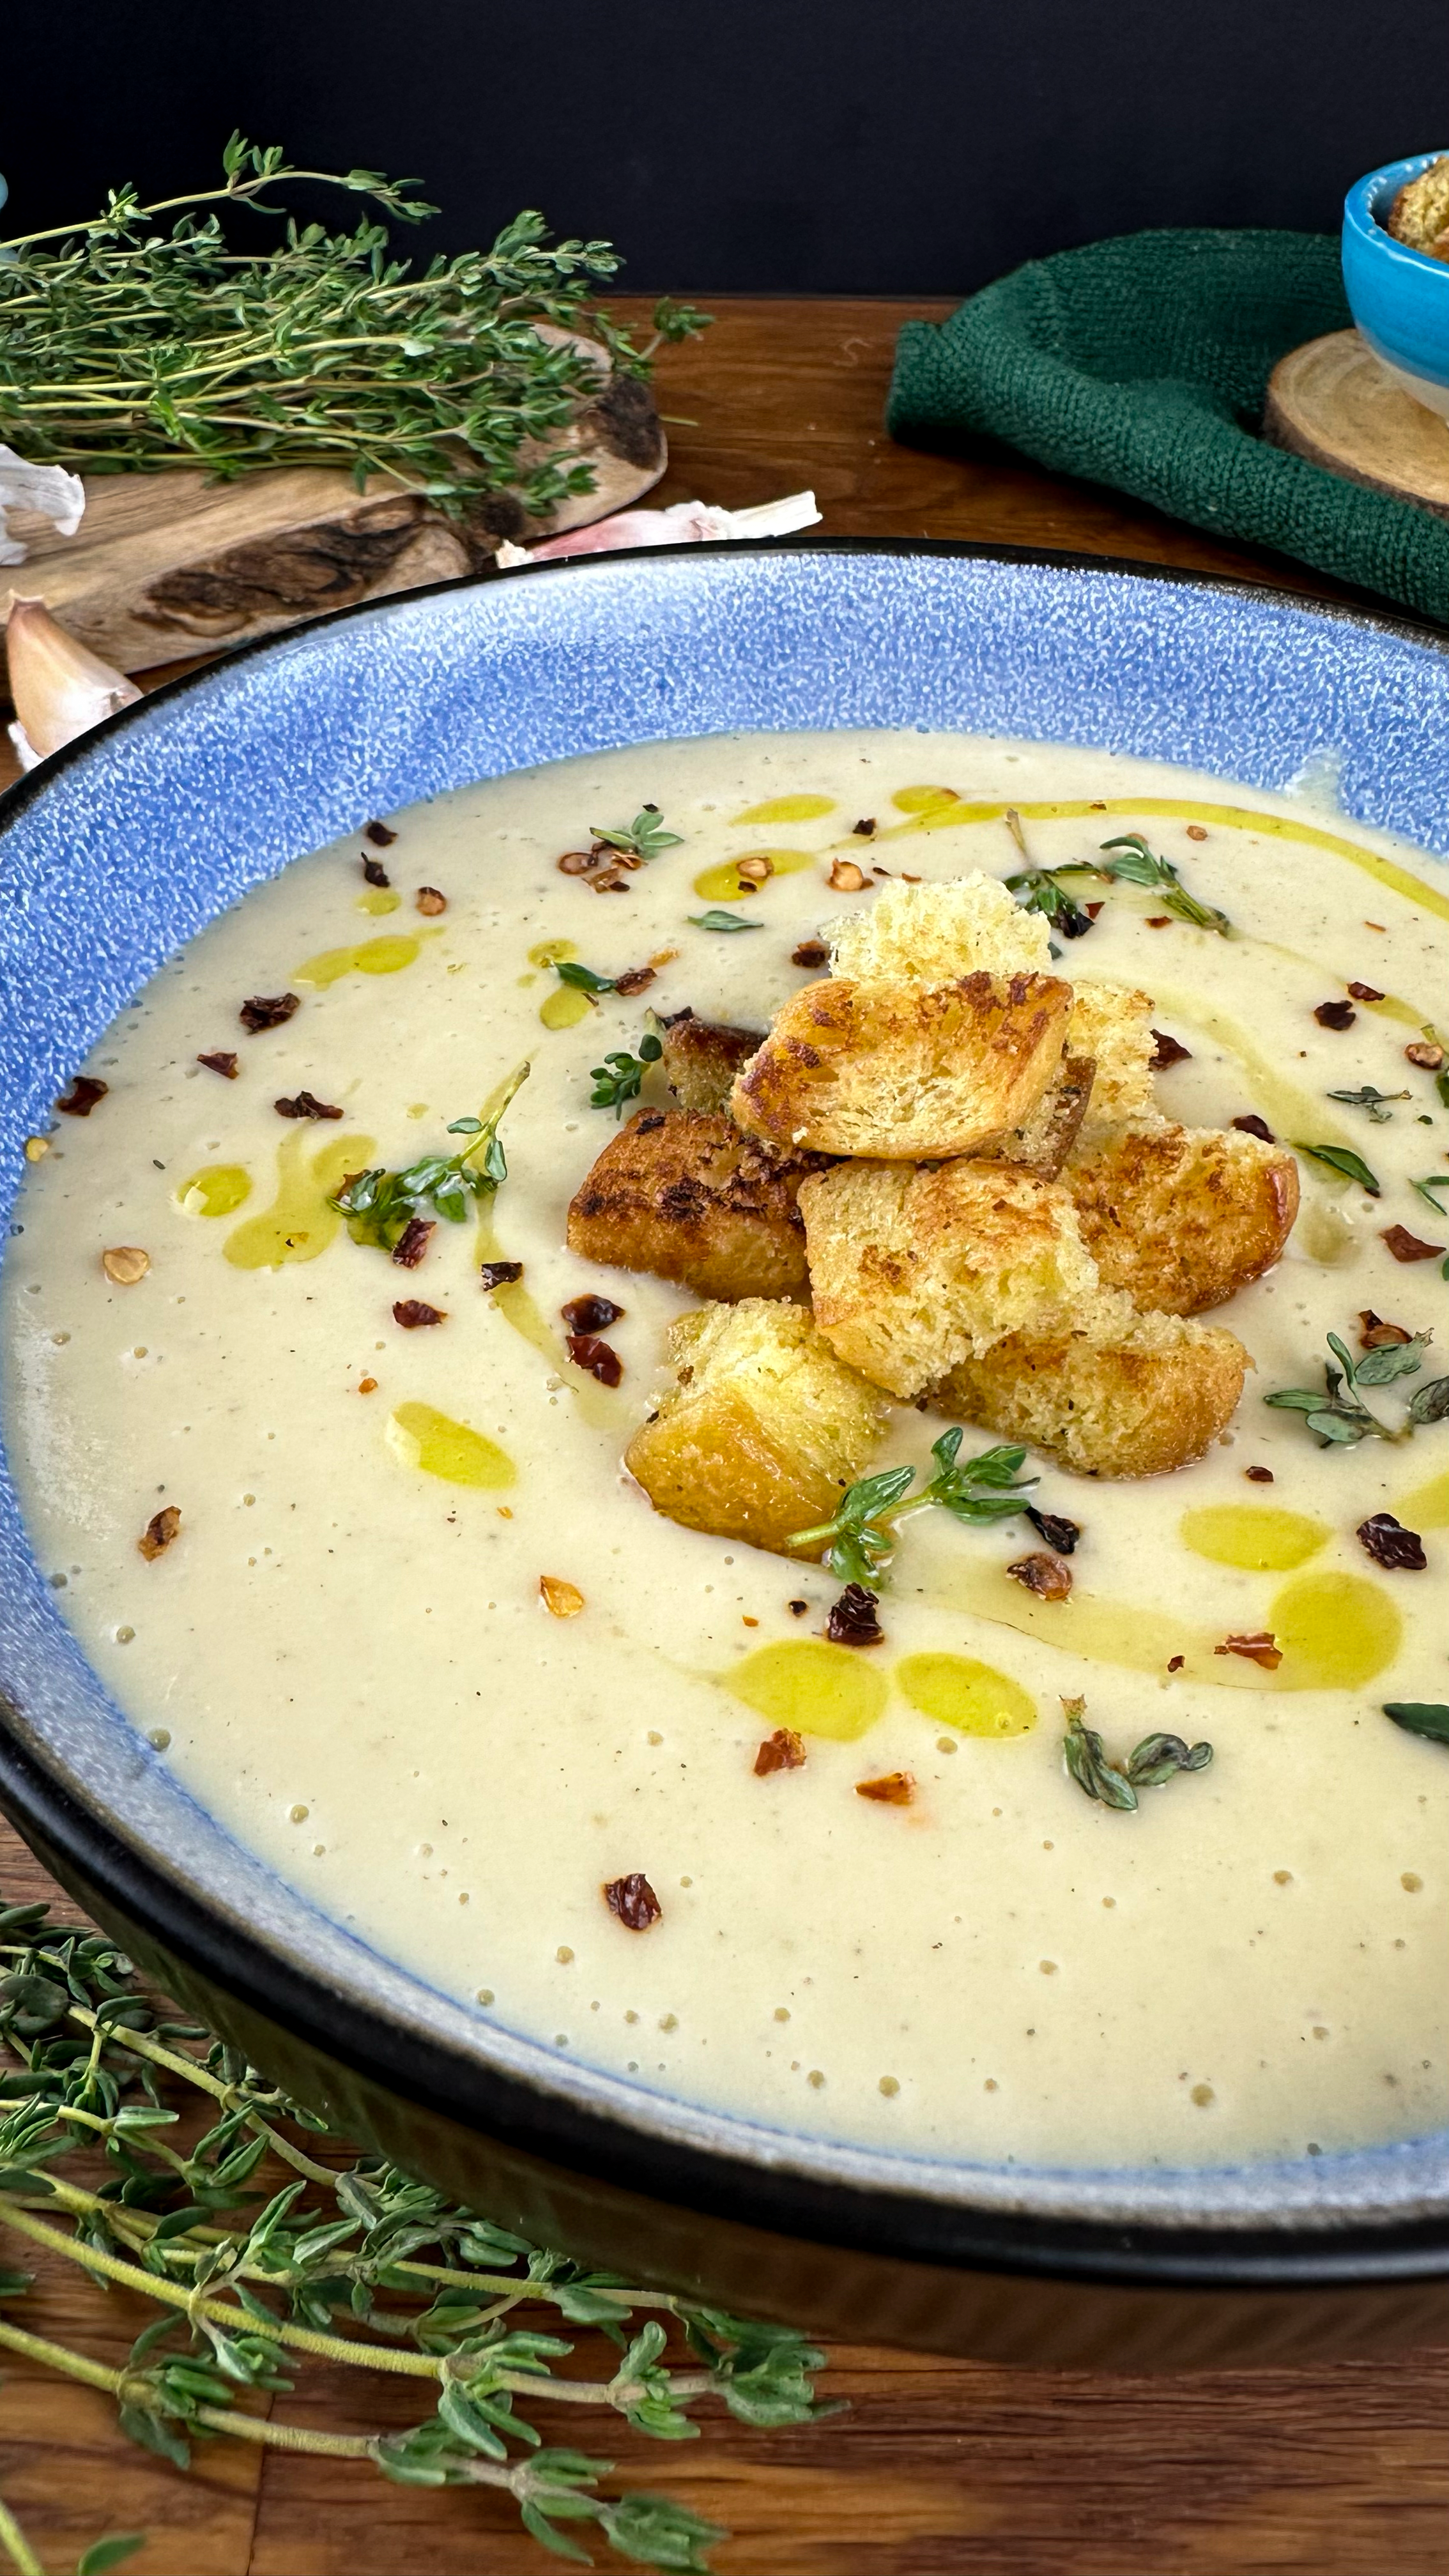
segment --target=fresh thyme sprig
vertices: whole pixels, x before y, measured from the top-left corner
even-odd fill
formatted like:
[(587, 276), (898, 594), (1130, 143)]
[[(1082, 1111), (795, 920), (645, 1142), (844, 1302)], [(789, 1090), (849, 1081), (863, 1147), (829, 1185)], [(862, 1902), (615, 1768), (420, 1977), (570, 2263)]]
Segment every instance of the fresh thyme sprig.
[(1114, 1763), (1107, 1757), (1101, 1735), (1084, 1725), (1086, 1700), (1080, 1697), (1062, 1700), (1067, 1723), (1062, 1750), (1067, 1771), (1087, 1796), (1117, 1811), (1135, 1811), (1139, 1806), (1138, 1790), (1163, 1785), (1179, 1772), (1194, 1773), (1205, 1769), (1213, 1759), (1213, 1747), (1206, 1740), (1190, 1745), (1174, 1734), (1156, 1733), (1140, 1741), (1123, 1763)]
[(1339, 1336), (1330, 1332), (1326, 1338), (1337, 1365), (1324, 1362), (1324, 1391), (1294, 1388), (1271, 1391), (1263, 1399), (1267, 1406), (1299, 1412), (1322, 1446), (1354, 1447), (1370, 1436), (1399, 1442), (1416, 1426), (1443, 1419), (1449, 1407), (1449, 1377), (1428, 1382), (1408, 1402), (1408, 1421), (1400, 1430), (1388, 1426), (1364, 1403), (1359, 1389), (1385, 1386), (1421, 1370), (1421, 1353), (1432, 1337), (1423, 1332), (1402, 1343), (1378, 1345), (1355, 1359)]
[(827, 1541), (821, 1561), (827, 1570), (844, 1582), (880, 1586), (893, 1559), (900, 1522), (936, 1505), (970, 1525), (988, 1525), (1023, 1512), (1037, 1478), (1016, 1481), (1027, 1454), (1024, 1447), (1000, 1445), (957, 1464), (962, 1432), (956, 1425), (932, 1445), (937, 1472), (910, 1503), (901, 1508), (918, 1471), (906, 1464), (858, 1481), (847, 1489), (832, 1520), (790, 1535), (787, 1545), (801, 1547)]
[(1059, 880), (1066, 874), (1103, 873), (1083, 866), (1069, 864), (1056, 869), (1031, 868), (1008, 877), (1005, 881), (1008, 888), (1017, 894), (1024, 910), (1040, 912), (1064, 939), (1078, 939), (1095, 927), (1092, 916), (1077, 905)]
[(1123, 854), (1110, 860), (1105, 873), (1112, 878), (1145, 887), (1157, 893), (1168, 911), (1184, 921), (1227, 938), (1235, 935), (1228, 915), (1194, 897), (1182, 884), (1174, 864), (1152, 852), (1141, 834), (1126, 834), (1100, 845), (1103, 851)]
[(223, 152), (223, 185), (145, 206), (130, 185), (111, 192), (101, 215), (0, 243), (0, 437), (30, 458), (94, 473), (153, 471), (189, 460), (224, 480), (256, 467), (330, 464), (350, 470), (359, 486), (381, 473), (458, 517), (491, 492), (512, 488), (535, 516), (595, 484), (586, 462), (528, 461), (600, 393), (598, 363), (575, 337), (585, 325), (622, 373), (645, 374), (654, 346), (698, 330), (708, 318), (665, 300), (655, 310), (655, 340), (640, 351), (605, 316), (585, 310), (620, 262), (608, 242), (569, 240), (549, 249), (542, 217), (524, 212), (501, 232), (490, 251), (435, 258), (419, 271), (388, 257), (386, 227), (368, 218), (349, 234), (288, 220), (281, 240), (254, 252), (230, 248), (217, 209), (283, 212), (263, 198), (287, 181), (321, 182), (367, 198), (387, 217), (411, 224), (435, 212), (410, 180), (392, 182), (373, 170), (309, 171), (234, 134)]
[(596, 844), (602, 844), (647, 864), (669, 847), (682, 845), (683, 836), (664, 829), (659, 806), (647, 802), (635, 816), (630, 825), (610, 828), (589, 826)]
[(1332, 1101), (1365, 1109), (1372, 1123), (1388, 1123), (1392, 1113), (1388, 1104), (1411, 1099), (1414, 1095), (1407, 1089), (1395, 1094), (1384, 1093), (1371, 1085), (1365, 1084), (1354, 1090), (1344, 1089), (1330, 1091), (1325, 1095)]
[[(601, 2493), (611, 2462), (542, 2445), (530, 2414), (538, 2402), (605, 2407), (646, 2435), (677, 2440), (695, 2435), (694, 2409), (711, 2397), (756, 2429), (808, 2422), (823, 2412), (812, 2383), (825, 2358), (796, 2333), (626, 2282), (508, 2232), (377, 2157), (330, 2163), (347, 2142), (202, 2029), (163, 2017), (122, 1955), (101, 1934), (48, 1926), (44, 1905), (0, 1909), (0, 2224), (106, 2283), (143, 2294), (158, 2311), (120, 2369), (0, 2319), (0, 2345), (114, 2396), (124, 2432), (184, 2470), (196, 2438), (217, 2435), (366, 2464), (401, 2484), (493, 2487), (514, 2497), (526, 2530), (558, 2555), (585, 2557), (568, 2536), (589, 2525), (622, 2556), (644, 2566), (699, 2572), (721, 2531), (667, 2496)], [(284, 2401), (308, 2361), (415, 2379), (435, 2409), (406, 2433), (330, 2433), (237, 2406), (253, 2388)], [(564, 2326), (597, 2328), (619, 2353), (608, 2377), (588, 2381), (556, 2372), (575, 2345), (526, 2321), (542, 2305)], [(212, 2123), (189, 2150), (176, 2142), (178, 2088), (207, 2104)], [(692, 2368), (666, 2366), (669, 2332), (681, 2333)], [(23, 2292), (27, 2275), (0, 2278), (0, 2299)], [(268, 2192), (268, 2163), (286, 2178)]]
[(623, 1049), (607, 1054), (604, 1063), (591, 1069), (590, 1105), (599, 1108), (614, 1108), (617, 1118), (628, 1101), (639, 1098), (645, 1071), (663, 1057), (662, 1041), (651, 1030), (640, 1038), (637, 1055)]
[(413, 1219), (428, 1211), (453, 1223), (463, 1222), (473, 1204), (493, 1194), (507, 1177), (507, 1162), (499, 1130), (503, 1115), (530, 1071), (527, 1061), (510, 1076), (488, 1118), (465, 1117), (451, 1123), (446, 1132), (470, 1140), (453, 1156), (431, 1155), (396, 1173), (377, 1166), (356, 1175), (328, 1203), (346, 1218), (353, 1241), (391, 1252)]

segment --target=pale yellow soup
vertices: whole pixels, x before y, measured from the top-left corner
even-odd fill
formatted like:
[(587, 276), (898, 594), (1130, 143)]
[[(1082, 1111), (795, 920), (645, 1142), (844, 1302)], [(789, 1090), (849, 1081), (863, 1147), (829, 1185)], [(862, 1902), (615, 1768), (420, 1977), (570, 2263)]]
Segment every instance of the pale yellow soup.
[[(125, 1711), (198, 1800), (310, 1901), (488, 2018), (639, 2083), (801, 2132), (989, 2161), (1204, 2163), (1411, 2136), (1444, 2120), (1449, 1752), (1390, 1723), (1383, 1703), (1448, 1698), (1449, 1424), (1326, 1451), (1267, 1391), (1319, 1383), (1329, 1329), (1357, 1350), (1362, 1309), (1437, 1336), (1420, 1377), (1371, 1399), (1398, 1430), (1406, 1394), (1444, 1365), (1447, 1292), (1438, 1259), (1396, 1264), (1381, 1229), (1449, 1240), (1412, 1181), (1449, 1168), (1449, 1113), (1403, 1047), (1448, 1006), (1449, 876), (1331, 811), (1104, 754), (957, 736), (837, 733), (652, 746), (521, 773), (395, 816), (386, 890), (364, 884), (360, 835), (298, 862), (183, 949), (93, 1050), (108, 1093), (86, 1122), (62, 1116), (26, 1179), (3, 1281), (9, 1429), (36, 1547), (80, 1642)], [(1037, 1601), (1004, 1568), (1039, 1539), (1023, 1520), (975, 1530), (934, 1511), (906, 1527), (871, 1651), (824, 1645), (832, 1576), (659, 1519), (620, 1462), (660, 1375), (665, 1325), (693, 1300), (661, 1280), (582, 1264), (563, 1247), (567, 1203), (615, 1122), (590, 1103), (590, 1068), (639, 1042), (650, 1006), (758, 1024), (803, 980), (791, 949), (870, 894), (829, 890), (832, 858), (928, 879), (1021, 865), (1000, 810), (1011, 803), (1038, 864), (1061, 864), (1135, 829), (1237, 927), (1230, 941), (1171, 919), (1151, 892), (1078, 882), (1104, 909), (1059, 971), (1143, 984), (1190, 1057), (1158, 1079), (1161, 1108), (1194, 1124), (1255, 1112), (1283, 1139), (1357, 1149), (1381, 1197), (1302, 1157), (1303, 1211), (1281, 1266), (1220, 1312), (1256, 1362), (1235, 1423), (1199, 1465), (1145, 1484), (1084, 1483), (1035, 1458), (1037, 1503), (1081, 1524), (1068, 1602)], [(524, 1057), (533, 1069), (504, 1121), (510, 1176), (480, 1221), (440, 1225), (416, 1272), (353, 1240), (327, 1200), (346, 1173), (439, 1149)], [(1157, 1729), (1213, 1744), (1213, 1763), (1116, 1813), (1090, 1801), (1064, 1770), (1062, 1698), (1077, 1695), (1115, 1757)], [(602, 896), (556, 863), (649, 800), (681, 842)], [(568, 1365), (559, 1309), (589, 1290), (616, 1299), (614, 1392)], [(1382, 1572), (1354, 1533), (1381, 1509), (1423, 1533), (1428, 1570)], [(646, 996), (585, 1001), (554, 972), (565, 953), (607, 976), (660, 960)], [(609, 1913), (602, 1884), (641, 1871), (663, 1910), (642, 1934)], [(873, 1465), (924, 1459), (941, 1420), (903, 1409)], [(780, 1723), (805, 1734), (804, 1767), (757, 1778), (755, 1748)], [(1313, 1017), (1353, 979), (1383, 992), (1342, 1032)], [(244, 997), (299, 993), (286, 1026), (245, 1034)], [(857, 1782), (900, 1769), (915, 1778), (908, 1807), (858, 1798)], [(729, 861), (759, 849), (776, 861), (763, 892), (739, 895)], [(1214, 1648), (1267, 1630), (1284, 1653), (1276, 1671)], [(290, 1123), (272, 1105), (307, 1088), (343, 1119)], [(1326, 1095), (1367, 1084), (1396, 1095), (1381, 1122)], [(119, 1245), (150, 1255), (139, 1283), (115, 1284), (100, 1257)], [(405, 1332), (391, 1311), (406, 1296), (441, 1308), (445, 1324)], [(136, 1541), (168, 1504), (180, 1531), (152, 1562)], [(486, 1294), (482, 1258), (521, 1259), (522, 1286)], [(761, 925), (732, 935), (690, 925), (713, 905)], [(541, 1577), (583, 1596), (575, 1617), (550, 1615)], [(197, 1064), (218, 1048), (240, 1057), (234, 1082)]]

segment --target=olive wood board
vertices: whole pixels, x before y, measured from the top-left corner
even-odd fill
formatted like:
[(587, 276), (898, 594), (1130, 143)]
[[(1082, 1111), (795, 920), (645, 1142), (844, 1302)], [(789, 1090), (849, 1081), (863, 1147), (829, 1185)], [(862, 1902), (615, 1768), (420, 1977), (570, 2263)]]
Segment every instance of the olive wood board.
[(1271, 443), (1362, 486), (1449, 518), (1449, 420), (1411, 398), (1379, 360), (1356, 329), (1327, 334), (1296, 348), (1279, 361), (1269, 380), (1263, 422), (1264, 437)]

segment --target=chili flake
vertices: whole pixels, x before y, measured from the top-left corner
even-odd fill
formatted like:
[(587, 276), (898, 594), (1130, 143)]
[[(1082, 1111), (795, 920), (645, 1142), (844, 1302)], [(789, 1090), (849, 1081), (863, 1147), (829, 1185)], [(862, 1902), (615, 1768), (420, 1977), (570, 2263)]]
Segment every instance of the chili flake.
[(861, 1585), (852, 1581), (829, 1610), (826, 1634), (829, 1642), (854, 1647), (870, 1647), (884, 1642), (884, 1635), (877, 1618), (878, 1595)]
[(393, 1319), (404, 1329), (410, 1330), (438, 1325), (447, 1319), (445, 1312), (421, 1300), (409, 1299), (395, 1302), (392, 1309)]
[(447, 910), (447, 899), (438, 889), (427, 885), (417, 888), (415, 903), (417, 911), (426, 917), (436, 917)]
[(778, 1771), (802, 1767), (806, 1761), (806, 1750), (801, 1736), (792, 1729), (781, 1727), (759, 1744), (753, 1766), (754, 1776), (763, 1777)]
[(1347, 987), (1348, 994), (1356, 1001), (1365, 1004), (1374, 1004), (1383, 1001), (1385, 996), (1382, 991), (1365, 982), (1355, 980), (1350, 982)]
[(1191, 1060), (1191, 1051), (1170, 1035), (1154, 1028), (1151, 1032), (1154, 1042), (1154, 1051), (1147, 1068), (1154, 1073), (1163, 1071), (1180, 1062)]
[(1201, 842), (1206, 840), (1208, 836), (1206, 828), (1196, 823), (1191, 823), (1186, 826), (1186, 837), (1195, 841)]
[(279, 1098), (274, 1101), (275, 1112), (284, 1118), (317, 1121), (340, 1121), (344, 1114), (342, 1107), (323, 1103), (308, 1090), (304, 1089), (291, 1099)]
[(394, 1264), (409, 1270), (416, 1268), (424, 1258), (435, 1226), (433, 1222), (414, 1215), (408, 1222), (392, 1250), (391, 1257)]
[(597, 1334), (624, 1317), (626, 1310), (606, 1296), (599, 1294), (585, 1294), (569, 1301), (559, 1311), (573, 1334), (588, 1335)]
[(137, 1284), (150, 1270), (150, 1257), (144, 1249), (134, 1246), (118, 1246), (103, 1251), (101, 1261), (104, 1274), (115, 1284), (125, 1286)]
[(1234, 1129), (1253, 1135), (1271, 1145), (1277, 1141), (1273, 1131), (1257, 1113), (1246, 1113), (1232, 1118), (1231, 1124)]
[(608, 1343), (590, 1334), (569, 1334), (565, 1339), (570, 1362), (611, 1389), (620, 1385), (624, 1373), (623, 1364), (618, 1355)]
[(1392, 1513), (1382, 1512), (1371, 1516), (1358, 1526), (1356, 1535), (1370, 1557), (1385, 1570), (1424, 1570), (1428, 1564), (1420, 1536), (1400, 1523)]
[(852, 835), (867, 838), (874, 836), (877, 827), (875, 818), (859, 818), (852, 827)]
[(289, 992), (271, 997), (255, 996), (245, 999), (240, 1008), (239, 1017), (247, 1033), (258, 1033), (281, 1025), (288, 1021), (300, 1007), (300, 996)]
[(1407, 1328), (1384, 1321), (1372, 1309), (1360, 1310), (1361, 1332), (1359, 1346), (1363, 1351), (1385, 1346), (1406, 1345), (1413, 1337)]
[(177, 1506), (169, 1505), (158, 1511), (150, 1520), (144, 1533), (137, 1543), (138, 1550), (147, 1561), (153, 1561), (169, 1547), (179, 1532), (182, 1514)]
[(366, 1375), (359, 1380), (357, 1390), (358, 1394), (369, 1394), (377, 1389), (378, 1381), (374, 1376)]
[(73, 1117), (88, 1118), (96, 1104), (108, 1094), (109, 1086), (104, 1080), (84, 1075), (78, 1075), (73, 1078), (70, 1091), (53, 1103), (57, 1110)]
[(628, 970), (614, 980), (614, 989), (618, 995), (628, 998), (635, 997), (647, 989), (655, 981), (656, 971), (654, 965), (647, 965)]
[(390, 847), (396, 840), (398, 836), (396, 831), (388, 827), (378, 820), (374, 819), (367, 822), (364, 827), (364, 835), (375, 847)]
[(1171, 926), (1171, 917), (1166, 915), (1146, 917), (1146, 926), (1157, 929)]
[(1246, 1467), (1244, 1472), (1247, 1479), (1259, 1483), (1273, 1483), (1275, 1479), (1273, 1471), (1260, 1465)]
[(912, 1803), (915, 1791), (914, 1776), (907, 1772), (897, 1771), (855, 1783), (855, 1795), (876, 1802), (902, 1806)]
[(1445, 1051), (1442, 1045), (1434, 1041), (1422, 1040), (1406, 1045), (1404, 1051), (1406, 1059), (1421, 1069), (1438, 1072), (1445, 1064)]
[(792, 952), (791, 962), (797, 966), (806, 969), (816, 969), (828, 965), (830, 954), (829, 946), (822, 939), (804, 939)]
[(1313, 1014), (1316, 1021), (1325, 1028), (1336, 1031), (1345, 1031), (1355, 1024), (1357, 1014), (1348, 1000), (1333, 999), (1326, 1001), (1315, 1007)]
[(362, 873), (367, 884), (375, 888), (388, 888), (392, 884), (389, 874), (379, 861), (364, 855), (361, 861)]
[(1268, 1670), (1276, 1670), (1283, 1658), (1272, 1632), (1257, 1632), (1252, 1634), (1232, 1635), (1214, 1647), (1215, 1655), (1222, 1656), (1232, 1654), (1254, 1662)]
[(663, 1909), (646, 1876), (638, 1871), (603, 1884), (601, 1892), (609, 1909), (625, 1927), (635, 1932), (645, 1932), (661, 1918)]
[(766, 853), (751, 854), (735, 862), (735, 871), (742, 893), (761, 888), (774, 874), (774, 863)]
[(586, 1606), (585, 1597), (579, 1588), (565, 1579), (544, 1575), (539, 1578), (539, 1594), (543, 1605), (550, 1615), (559, 1619), (570, 1619), (580, 1614)]
[(498, 1288), (515, 1283), (524, 1276), (524, 1265), (521, 1261), (497, 1260), (482, 1263), (480, 1267), (480, 1282), (484, 1290), (490, 1292)]
[(239, 1059), (235, 1052), (220, 1050), (198, 1054), (196, 1061), (205, 1068), (228, 1080), (235, 1080), (239, 1073)]
[(1044, 1512), (1031, 1505), (1027, 1505), (1025, 1515), (1051, 1550), (1064, 1557), (1073, 1553), (1081, 1535), (1081, 1527), (1068, 1517)]
[(796, 1598), (788, 1602), (787, 1607), (793, 1616), (799, 1617), (806, 1615), (809, 1606), (807, 1600)]
[(1073, 1577), (1070, 1568), (1056, 1555), (1044, 1552), (1036, 1552), (1007, 1566), (1006, 1573), (1040, 1598), (1052, 1600), (1063, 1600), (1071, 1593)]
[(862, 869), (854, 861), (838, 858), (833, 861), (828, 873), (828, 884), (833, 891), (844, 893), (857, 893), (867, 889), (869, 881)]
[(1445, 1250), (1446, 1246), (1430, 1244), (1415, 1236), (1400, 1223), (1382, 1231), (1381, 1237), (1396, 1261), (1405, 1264), (1439, 1257)]

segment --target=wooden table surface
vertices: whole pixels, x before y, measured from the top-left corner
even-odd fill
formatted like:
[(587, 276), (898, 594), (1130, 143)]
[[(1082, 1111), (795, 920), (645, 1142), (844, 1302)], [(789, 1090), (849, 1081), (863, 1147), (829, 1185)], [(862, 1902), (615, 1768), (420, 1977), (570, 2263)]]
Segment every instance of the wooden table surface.
[[(766, 2434), (712, 2419), (696, 2445), (653, 2445), (573, 2410), (545, 2436), (620, 2459), (636, 2483), (671, 2488), (735, 2534), (715, 2555), (720, 2576), (1333, 2576), (1443, 2576), (1449, 2561), (1449, 2354), (1152, 2380), (1016, 2371), (862, 2347), (835, 2351), (825, 2390), (850, 2400), (851, 2412), (817, 2427)], [(937, 318), (950, 307), (858, 301), (724, 301), (706, 339), (662, 361), (660, 407), (689, 421), (669, 428), (674, 458), (658, 499), (698, 498), (736, 507), (813, 485), (830, 534), (956, 537), (1080, 549), (1236, 574), (1322, 596), (1345, 595), (1283, 559), (1206, 538), (1116, 494), (1049, 475), (983, 440), (950, 454), (908, 452), (888, 442), (880, 423), (895, 333), (911, 313)], [(120, 2438), (107, 2400), (7, 2359), (0, 2386), (0, 2493), (21, 2517), (47, 2568), (66, 2568), (102, 2530), (148, 2529), (136, 2576), (520, 2576), (547, 2563), (492, 2497), (394, 2487), (364, 2469), (214, 2442), (186, 2479)], [(118, 2361), (142, 2319), (57, 2265), (25, 2304), (28, 2327)], [(287, 2411), (325, 2428), (355, 2429), (355, 2391), (311, 2373)], [(36, 1862), (0, 1824), (0, 1884), (8, 1901), (52, 1892)], [(368, 2422), (387, 2417), (384, 2397), (368, 2388)]]

